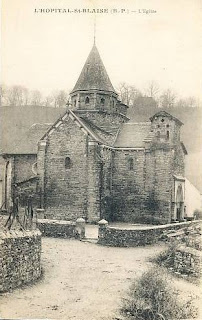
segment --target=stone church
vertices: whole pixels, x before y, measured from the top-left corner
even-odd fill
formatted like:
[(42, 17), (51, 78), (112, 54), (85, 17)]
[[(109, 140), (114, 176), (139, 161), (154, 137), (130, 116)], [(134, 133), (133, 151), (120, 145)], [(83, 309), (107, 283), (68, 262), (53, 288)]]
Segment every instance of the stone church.
[(38, 172), (42, 203), (47, 218), (63, 219), (67, 220), (82, 217), (89, 222), (94, 222), (104, 218), (110, 221), (121, 221), (167, 223), (173, 220), (182, 220), (184, 216), (184, 162), (186, 150), (180, 138), (181, 121), (166, 112), (158, 112), (145, 123), (131, 123), (126, 115), (128, 107), (119, 100), (103, 64), (96, 46), (94, 45), (90, 53), (78, 79), (71, 93), (71, 104), (69, 110), (55, 122), (40, 140), (38, 144), (37, 167)]
[[(79, 217), (85, 218), (87, 222), (96, 222), (103, 218), (109, 221), (124, 221), (162, 224), (184, 220), (185, 182), (184, 174), (186, 149), (180, 139), (181, 121), (167, 112), (161, 111), (155, 114), (146, 122), (131, 123), (127, 115), (128, 106), (121, 102), (110, 80), (95, 44), (94, 44), (78, 79), (70, 95), (71, 101), (66, 112), (39, 138), (37, 155), (28, 156), (24, 162), (24, 166), (28, 165), (33, 167), (35, 161), (35, 176), (17, 185), (23, 187), (26, 183), (33, 184), (36, 194), (37, 204), (44, 212), (44, 217), (52, 219), (75, 220)], [(7, 185), (13, 180), (9, 176), (14, 159), (8, 166)]]

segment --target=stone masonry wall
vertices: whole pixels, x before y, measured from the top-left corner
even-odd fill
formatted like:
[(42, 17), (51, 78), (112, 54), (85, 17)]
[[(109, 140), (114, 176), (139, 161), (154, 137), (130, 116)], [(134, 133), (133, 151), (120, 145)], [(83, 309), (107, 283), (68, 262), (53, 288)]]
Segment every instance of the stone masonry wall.
[[(72, 119), (68, 118), (60, 126), (56, 128), (48, 138), (45, 155), (45, 168), (44, 191), (44, 199), (45, 217), (52, 219), (60, 219), (67, 220), (76, 219), (79, 217), (86, 217), (87, 213), (87, 188), (88, 184), (87, 167), (87, 157), (88, 153), (87, 142), (87, 136), (82, 131), (74, 122)], [(65, 168), (65, 158), (70, 157), (70, 168)], [(39, 162), (43, 162), (39, 156)]]
[(77, 236), (76, 227), (76, 223), (75, 223), (68, 221), (58, 220), (38, 219), (37, 224), (37, 226), (41, 232), (43, 236), (53, 237), (72, 238), (76, 238)]
[(192, 248), (184, 247), (186, 246), (182, 246), (178, 248), (177, 247), (174, 258), (174, 263), (173, 267), (174, 271), (184, 274), (196, 276), (196, 277), (200, 276), (202, 272), (201, 265), (201, 252), (198, 250)]
[[(173, 160), (173, 154), (172, 149), (162, 146), (153, 151), (153, 155), (155, 158), (155, 170), (154, 175), (155, 173), (154, 188), (154, 201), (156, 202), (155, 213), (156, 217), (163, 223), (171, 223), (171, 200), (172, 192), (173, 178), (172, 174)], [(150, 170), (149, 166), (147, 169)]]
[(181, 145), (176, 145), (174, 151), (174, 159), (173, 170), (173, 174), (180, 175), (180, 176), (184, 176), (185, 174), (185, 156)]
[(160, 226), (146, 227), (142, 227), (138, 229), (133, 228), (132, 226), (127, 228), (110, 227), (106, 225), (99, 226), (99, 232), (98, 243), (104, 245), (118, 247), (131, 247), (142, 246), (155, 243), (162, 239), (162, 235), (166, 232), (166, 233), (172, 230), (177, 230), (193, 224), (193, 222), (185, 222), (183, 223), (169, 224)]
[(128, 119), (116, 113), (114, 114), (109, 114), (105, 112), (102, 111), (98, 112), (92, 112), (80, 111), (78, 110), (74, 112), (79, 116), (83, 117), (85, 119), (89, 120), (95, 125), (102, 129), (107, 131), (108, 132), (114, 133), (116, 134), (121, 125)]
[(14, 231), (0, 232), (0, 292), (5, 292), (20, 286), (21, 285), (29, 283), (35, 280), (40, 277), (41, 273), (41, 234), (38, 230), (30, 231), (18, 231)]
[(88, 149), (87, 170), (87, 180), (88, 184), (87, 191), (87, 200), (86, 221), (91, 222), (96, 222), (100, 220), (101, 206), (101, 195), (102, 173), (102, 161), (100, 152), (100, 148), (98, 144), (94, 142), (89, 142)]
[[(159, 145), (143, 150), (124, 150), (120, 151), (116, 150), (113, 160), (112, 177), (112, 218), (115, 220), (133, 222), (139, 222), (159, 224), (171, 223), (171, 215), (172, 195), (174, 183), (173, 176), (176, 170), (176, 161), (174, 161), (174, 154), (171, 146)], [(133, 159), (133, 168), (129, 169), (129, 163), (130, 159)], [(183, 161), (179, 160), (179, 166), (182, 166)]]
[[(144, 213), (144, 202), (145, 198), (144, 183), (144, 159), (145, 157), (144, 150), (140, 151), (126, 151), (115, 151), (113, 160), (112, 177), (112, 202), (113, 220), (130, 221), (138, 221)], [(133, 159), (134, 164), (133, 169), (130, 170), (129, 165), (129, 159)]]
[(101, 147), (102, 163), (101, 171), (100, 192), (100, 199), (101, 203), (100, 205), (101, 209), (100, 219), (113, 220), (112, 203), (112, 167), (114, 155), (113, 151), (107, 148), (103, 147)]

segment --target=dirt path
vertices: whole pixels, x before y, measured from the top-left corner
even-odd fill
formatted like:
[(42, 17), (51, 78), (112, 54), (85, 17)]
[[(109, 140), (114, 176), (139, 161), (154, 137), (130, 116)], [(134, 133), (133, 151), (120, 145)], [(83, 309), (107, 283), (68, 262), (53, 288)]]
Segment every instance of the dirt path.
[(32, 286), (21, 289), (17, 289), (11, 293), (3, 294), (0, 299), (0, 317), (13, 319), (18, 318), (38, 318), (59, 319), (94, 320), (109, 319), (116, 314), (121, 300), (130, 285), (132, 279), (141, 275), (151, 264), (147, 259), (163, 250), (158, 246), (153, 246), (134, 248), (113, 248), (103, 247), (95, 244), (73, 240), (44, 238), (42, 260), (45, 273), (44, 278)]

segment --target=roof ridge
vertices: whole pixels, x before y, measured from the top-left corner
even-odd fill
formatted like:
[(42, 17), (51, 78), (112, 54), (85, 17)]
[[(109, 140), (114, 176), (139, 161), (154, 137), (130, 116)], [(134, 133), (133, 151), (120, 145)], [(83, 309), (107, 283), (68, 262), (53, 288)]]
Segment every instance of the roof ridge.
[(144, 124), (147, 125), (151, 125), (151, 122), (129, 122), (124, 124), (125, 125), (129, 125), (138, 124), (142, 124), (140, 125)]

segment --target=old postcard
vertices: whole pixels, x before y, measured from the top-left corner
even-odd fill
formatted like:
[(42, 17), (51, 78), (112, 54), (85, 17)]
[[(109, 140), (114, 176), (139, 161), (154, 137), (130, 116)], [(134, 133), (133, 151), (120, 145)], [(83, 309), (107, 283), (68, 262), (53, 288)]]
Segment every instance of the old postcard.
[(3, 0), (1, 10), (1, 123), (0, 148), (0, 318), (5, 319), (154, 320), (202, 319), (200, 312), (201, 296), (199, 283), (201, 274), (202, 154), (202, 2), (198, 0), (130, 0), (126, 1), (114, 0)]

